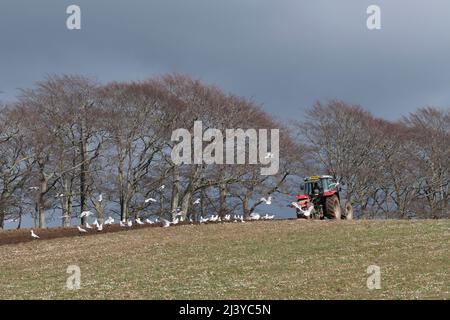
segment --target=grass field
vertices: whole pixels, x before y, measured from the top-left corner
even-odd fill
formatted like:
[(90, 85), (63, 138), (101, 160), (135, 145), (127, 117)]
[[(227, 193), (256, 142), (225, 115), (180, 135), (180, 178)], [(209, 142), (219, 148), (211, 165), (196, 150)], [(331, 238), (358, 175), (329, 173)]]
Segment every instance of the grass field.
[[(152, 228), (86, 237), (66, 238), (0, 246), (0, 298), (5, 299), (180, 299), (394, 299), (450, 298), (450, 220), (400, 221), (355, 221), (347, 222), (290, 220), (204, 225), (191, 225), (167, 228)], [(81, 288), (77, 290), (66, 290), (67, 269), (68, 265), (78, 265), (81, 270)], [(381, 269), (381, 290), (369, 290), (366, 286), (368, 265), (378, 265)]]

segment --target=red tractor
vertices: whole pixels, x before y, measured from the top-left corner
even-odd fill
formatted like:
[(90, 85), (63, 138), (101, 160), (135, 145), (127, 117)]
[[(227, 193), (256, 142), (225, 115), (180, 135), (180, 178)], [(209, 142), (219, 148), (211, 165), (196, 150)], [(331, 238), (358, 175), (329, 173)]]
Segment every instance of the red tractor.
[(323, 175), (321, 176), (312, 176), (304, 179), (304, 183), (301, 187), (302, 192), (304, 193), (297, 196), (297, 201), (292, 203), (291, 206), (296, 208), (297, 218), (336, 219), (353, 219), (353, 211), (350, 201), (345, 202), (344, 210), (341, 210), (341, 201), (339, 193), (340, 189), (340, 185), (335, 178), (329, 175)]

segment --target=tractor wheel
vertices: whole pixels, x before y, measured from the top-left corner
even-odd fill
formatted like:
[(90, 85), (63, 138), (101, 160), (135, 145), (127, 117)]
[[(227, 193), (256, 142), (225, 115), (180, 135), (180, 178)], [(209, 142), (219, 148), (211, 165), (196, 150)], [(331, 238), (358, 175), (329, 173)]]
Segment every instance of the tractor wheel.
[(340, 220), (341, 218), (341, 209), (338, 197), (334, 195), (332, 196), (327, 198), (326, 201), (326, 214), (330, 217), (337, 219), (335, 220)]
[(350, 202), (348, 200), (345, 205), (345, 209), (346, 215), (345, 214), (346, 220), (353, 220), (353, 208)]

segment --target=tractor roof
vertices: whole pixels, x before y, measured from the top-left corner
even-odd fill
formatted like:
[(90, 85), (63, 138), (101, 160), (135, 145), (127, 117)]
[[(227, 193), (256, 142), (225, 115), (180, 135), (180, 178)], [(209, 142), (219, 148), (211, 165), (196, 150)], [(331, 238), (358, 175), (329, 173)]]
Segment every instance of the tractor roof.
[(333, 178), (333, 176), (329, 175), (315, 175), (317, 176), (313, 176), (307, 177), (303, 180), (308, 181), (316, 181), (322, 179)]

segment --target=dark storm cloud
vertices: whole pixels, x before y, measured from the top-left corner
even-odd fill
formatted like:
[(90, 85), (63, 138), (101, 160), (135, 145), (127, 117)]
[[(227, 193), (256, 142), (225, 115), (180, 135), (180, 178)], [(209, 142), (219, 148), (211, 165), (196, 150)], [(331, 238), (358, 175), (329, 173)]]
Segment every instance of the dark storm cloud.
[[(77, 73), (96, 77), (101, 81), (141, 79), (165, 72), (178, 72), (187, 73), (240, 95), (249, 96), (264, 104), (266, 110), (284, 119), (300, 116), (302, 108), (309, 106), (315, 101), (337, 98), (362, 105), (377, 115), (393, 119), (424, 105), (450, 106), (450, 2), (446, 0), (415, 1), (313, 0), (153, 0), (146, 1), (80, 0), (65, 1), (57, 0), (2, 0), (0, 4), (0, 77), (0, 100), (12, 100), (17, 93), (16, 87), (29, 87), (49, 73)], [(82, 31), (70, 31), (65, 28), (66, 6), (76, 4), (82, 8)], [(369, 31), (366, 27), (366, 7), (371, 4), (378, 4), (382, 10), (382, 31)]]

